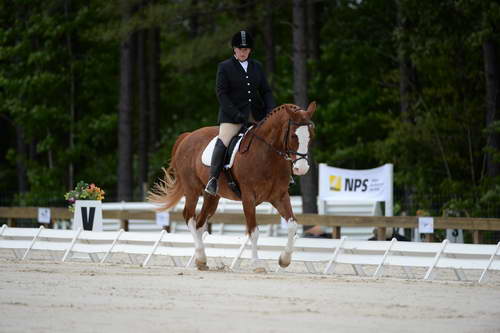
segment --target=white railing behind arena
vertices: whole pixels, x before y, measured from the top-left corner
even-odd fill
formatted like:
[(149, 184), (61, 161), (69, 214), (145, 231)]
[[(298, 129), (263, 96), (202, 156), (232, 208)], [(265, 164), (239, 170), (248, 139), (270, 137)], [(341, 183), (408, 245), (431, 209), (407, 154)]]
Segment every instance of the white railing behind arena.
[[(357, 202), (349, 201), (331, 201), (318, 201), (318, 206), (319, 214), (346, 216), (381, 216), (382, 214), (379, 202), (361, 201)], [(139, 211), (154, 210), (154, 205), (149, 203), (141, 202), (118, 202), (114, 203), (102, 203), (102, 210), (135, 210)], [(213, 234), (243, 235), (245, 231), (245, 226), (241, 224), (229, 224), (217, 223), (216, 216), (211, 220)], [(373, 228), (367, 227), (342, 227), (342, 236), (346, 236), (352, 239), (356, 239), (365, 240), (373, 236)], [(241, 202), (221, 198), (217, 210), (218, 213), (234, 213), (243, 214), (243, 210)], [(158, 231), (162, 228), (151, 220), (129, 220), (129, 231)], [(286, 226), (276, 224), (274, 225), (263, 225), (259, 226), (260, 233), (269, 236), (287, 236)], [(275, 208), (270, 203), (262, 203), (256, 207), (256, 214), (278, 214)], [(120, 227), (120, 221), (116, 219), (103, 219), (103, 225), (104, 231), (117, 231)], [(184, 221), (171, 221), (171, 233), (177, 233), (189, 232)], [(291, 199), (292, 208), (295, 214), (302, 214), (302, 198), (299, 196), (292, 196)], [(181, 201), (170, 211), (177, 212), (182, 212), (186, 200), (182, 197)], [(203, 199), (201, 196), (197, 204), (197, 211), (201, 210)], [(331, 232), (331, 228), (325, 228), (325, 232)]]
[[(351, 266), (354, 274), (376, 278), (382, 277), (384, 268), (392, 266), (402, 267), (407, 278), (417, 278), (419, 268), (426, 272), (420, 276), (425, 280), (432, 280), (441, 269), (452, 270), (458, 280), (468, 281), (466, 272), (474, 271), (480, 272), (479, 283), (484, 282), (490, 271), (500, 271), (500, 242), (496, 245), (460, 244), (449, 243), (447, 239), (440, 243), (425, 243), (389, 241), (367, 241), (351, 240), (344, 237), (340, 239), (320, 239), (298, 238), (294, 246), (293, 261), (303, 263), (309, 273), (329, 275), (336, 272), (336, 266), (340, 264)], [(174, 234), (164, 231), (152, 233), (118, 231), (114, 232), (93, 232), (78, 230), (57, 230), (51, 229), (9, 228), (4, 224), (0, 231), (0, 250), (9, 250), (18, 260), (25, 260), (37, 251), (48, 252), (52, 259), (64, 261), (83, 258), (96, 263), (110, 262), (115, 254), (126, 254), (133, 264), (148, 265), (153, 256), (163, 256), (169, 258), (173, 266), (182, 267), (193, 267), (194, 242), (189, 234)], [(206, 256), (222, 264), (224, 259), (231, 261), (230, 268), (237, 271), (242, 261), (251, 259), (251, 251), (248, 237), (244, 236), (216, 235), (205, 233)], [(286, 245), (286, 238), (260, 236), (258, 244), (259, 257), (268, 268), (272, 264), (277, 269), (278, 257)], [(371, 267), (372, 273), (366, 274), (367, 267)], [(320, 263), (324, 268), (318, 270)]]

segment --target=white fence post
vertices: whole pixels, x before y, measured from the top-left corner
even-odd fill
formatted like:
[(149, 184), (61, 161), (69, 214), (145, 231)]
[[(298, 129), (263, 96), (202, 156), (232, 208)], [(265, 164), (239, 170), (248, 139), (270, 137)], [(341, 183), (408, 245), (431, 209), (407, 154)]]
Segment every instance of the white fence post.
[(32, 248), (36, 241), (40, 233), (44, 228), (43, 226), (40, 226), (37, 233), (34, 237), (28, 249), (27, 248), (22, 258), (22, 260), (24, 260), (26, 259), (28, 254)]
[(335, 267), (335, 262), (338, 256), (342, 250), (342, 247), (347, 237), (343, 236), (339, 244), (333, 254), (325, 269), (324, 270), (323, 274), (328, 274), (332, 273)]
[(392, 247), (397, 240), (396, 238), (392, 238), (388, 248), (384, 254), (383, 258), (382, 259), (375, 272), (374, 273), (373, 278), (378, 278), (381, 273), (386, 259), (390, 252)]
[(2, 235), (4, 231), (7, 227), (7, 226), (5, 223), (0, 230), (0, 237)]
[(448, 241), (446, 238), (444, 241), (443, 239), (442, 245), (440, 249), (436, 254), (436, 255), (432, 264), (429, 268), (424, 278), (424, 280), (432, 279), (431, 275), (433, 270), (437, 264), (442, 254), (448, 243)]
[(145, 267), (151, 258), (154, 254), (161, 241), (163, 237), (166, 232), (167, 231), (163, 230), (162, 231), (159, 238), (154, 245), (151, 252), (147, 257), (143, 263), (142, 266)]
[(499, 241), (495, 249), (495, 250), (492, 254), (489, 260), (488, 264), (483, 271), (478, 282), (478, 283), (482, 283), (484, 279), (486, 276), (487, 272), (490, 268), (492, 264), (495, 257), (496, 256), (498, 255), (498, 252), (500, 248), (500, 243)]
[(69, 248), (67, 250), (62, 259), (62, 262), (66, 262), (65, 261), (72, 250), (79, 236), (83, 229), (81, 228), (79, 228), (76, 233)]
[(231, 264), (230, 269), (232, 270), (238, 267), (239, 265), (239, 260), (250, 238), (249, 235), (246, 235), (243, 242), (242, 243), (237, 254), (234, 258)]
[(115, 246), (123, 232), (124, 232), (124, 229), (120, 229), (120, 230), (117, 235), (110, 247), (106, 253), (103, 257), (101, 261), (101, 263), (104, 263), (105, 261), (111, 253), (111, 252)]

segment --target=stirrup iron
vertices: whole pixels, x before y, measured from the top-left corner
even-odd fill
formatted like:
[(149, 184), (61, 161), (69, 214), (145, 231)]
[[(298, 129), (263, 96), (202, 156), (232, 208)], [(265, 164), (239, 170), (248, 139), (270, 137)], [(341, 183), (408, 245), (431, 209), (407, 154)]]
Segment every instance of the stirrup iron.
[(211, 177), (207, 183), (206, 187), (205, 188), (205, 192), (213, 196), (216, 196), (218, 191), (218, 182), (217, 178), (213, 177)]

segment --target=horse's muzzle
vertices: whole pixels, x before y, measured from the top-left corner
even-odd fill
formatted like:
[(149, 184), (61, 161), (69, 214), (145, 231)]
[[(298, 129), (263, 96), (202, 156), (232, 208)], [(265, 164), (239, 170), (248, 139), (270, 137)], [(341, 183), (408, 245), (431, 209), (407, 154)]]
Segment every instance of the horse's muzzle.
[(309, 166), (306, 160), (300, 160), (302, 161), (298, 161), (293, 167), (293, 174), (299, 176), (305, 175), (308, 171), (309, 170)]

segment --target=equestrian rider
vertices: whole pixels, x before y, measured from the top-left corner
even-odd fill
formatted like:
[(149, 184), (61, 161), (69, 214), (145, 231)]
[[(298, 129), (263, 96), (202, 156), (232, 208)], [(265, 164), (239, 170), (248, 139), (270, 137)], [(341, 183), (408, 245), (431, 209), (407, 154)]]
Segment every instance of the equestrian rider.
[(216, 80), (216, 94), (220, 105), (218, 117), (219, 129), (218, 138), (215, 145), (211, 161), (210, 176), (205, 191), (211, 195), (217, 195), (218, 189), (218, 178), (222, 169), (226, 150), (231, 140), (239, 131), (244, 123), (262, 120), (276, 105), (272, 92), (263, 69), (261, 63), (249, 57), (253, 47), (253, 39), (247, 31), (239, 31), (232, 38), (233, 56), (218, 65)]

